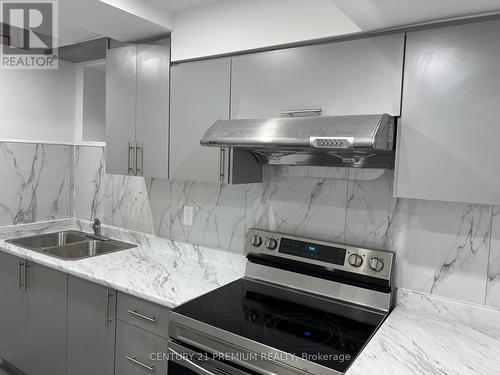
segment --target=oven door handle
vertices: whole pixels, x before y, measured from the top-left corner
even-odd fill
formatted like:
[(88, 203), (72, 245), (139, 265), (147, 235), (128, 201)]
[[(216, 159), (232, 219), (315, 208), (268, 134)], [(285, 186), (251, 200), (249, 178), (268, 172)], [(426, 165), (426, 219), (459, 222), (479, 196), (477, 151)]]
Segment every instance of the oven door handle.
[(217, 375), (214, 373), (209, 371), (195, 363), (189, 360), (184, 356), (173, 349), (168, 347), (168, 351), (173, 355), (169, 359), (174, 362), (187, 368), (190, 370), (195, 372), (200, 375)]

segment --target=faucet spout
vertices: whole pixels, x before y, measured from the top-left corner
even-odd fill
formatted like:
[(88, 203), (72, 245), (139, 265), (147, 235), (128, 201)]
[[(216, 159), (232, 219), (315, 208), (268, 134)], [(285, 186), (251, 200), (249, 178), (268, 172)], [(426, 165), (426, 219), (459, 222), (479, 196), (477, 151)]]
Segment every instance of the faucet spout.
[(94, 236), (98, 237), (99, 236), (101, 235), (101, 223), (100, 219), (96, 218), (95, 218), (93, 223), (92, 224), (92, 228), (94, 232)]
[(101, 232), (102, 227), (100, 219), (96, 218), (95, 217), (94, 221), (91, 226), (93, 230), (94, 233), (91, 237), (95, 239), (103, 241), (107, 241), (110, 240), (109, 238), (102, 235)]

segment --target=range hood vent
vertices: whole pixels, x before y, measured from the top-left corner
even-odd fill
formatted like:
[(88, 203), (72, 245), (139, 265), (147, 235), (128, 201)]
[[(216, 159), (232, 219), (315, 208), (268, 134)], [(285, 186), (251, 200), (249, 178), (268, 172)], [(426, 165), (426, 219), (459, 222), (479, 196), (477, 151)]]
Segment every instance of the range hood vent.
[(394, 168), (394, 150), (395, 118), (387, 114), (375, 115), (286, 117), (270, 119), (251, 119), (219, 120), (210, 127), (201, 141), (202, 146), (227, 148), (237, 150), (248, 150), (263, 164), (288, 165), (323, 166), (361, 167), (370, 168)]

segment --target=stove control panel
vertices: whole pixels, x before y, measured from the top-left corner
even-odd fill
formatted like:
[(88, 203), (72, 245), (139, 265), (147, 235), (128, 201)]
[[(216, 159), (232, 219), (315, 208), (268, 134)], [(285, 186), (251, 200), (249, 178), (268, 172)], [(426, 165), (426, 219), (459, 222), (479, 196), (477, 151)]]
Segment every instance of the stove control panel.
[(339, 270), (389, 280), (391, 276), (394, 257), (394, 253), (389, 251), (381, 250), (374, 250), (320, 241), (257, 229), (250, 229), (247, 235), (245, 250), (247, 254), (264, 254), (320, 266), (333, 270)]

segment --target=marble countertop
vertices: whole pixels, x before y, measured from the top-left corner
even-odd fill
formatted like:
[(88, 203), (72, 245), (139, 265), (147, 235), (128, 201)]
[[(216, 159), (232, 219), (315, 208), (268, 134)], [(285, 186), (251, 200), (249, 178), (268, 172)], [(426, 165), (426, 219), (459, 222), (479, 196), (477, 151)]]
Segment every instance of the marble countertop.
[(492, 308), (453, 301), (423, 294), (400, 290), (398, 294), (398, 303), (396, 307), (348, 371), (346, 375), (425, 375), (491, 375), (500, 374), (500, 310)]
[(182, 243), (170, 241), (153, 236), (110, 227), (103, 227), (103, 234), (115, 239), (136, 244), (136, 248), (75, 261), (61, 260), (19, 247), (4, 241), (7, 239), (64, 230), (82, 230), (88, 232), (88, 223), (72, 220), (60, 221), (0, 228), (0, 247), (3, 251), (51, 268), (148, 300), (167, 307), (172, 308), (244, 276), (246, 260), (244, 256), (228, 252)]
[[(477, 305), (468, 304), (404, 290), (399, 290), (397, 306), (348, 371), (346, 375), (439, 375), (489, 375), (500, 374), (500, 310)], [(6, 243), (5, 239), (70, 229), (88, 231), (89, 223), (76, 220), (63, 220), (53, 222), (0, 228), (0, 248), (4, 251), (50, 267), (171, 308), (242, 277), (244, 273), (246, 259), (241, 255), (167, 240), (141, 233), (103, 226), (103, 234), (116, 239), (137, 244), (137, 248), (77, 261), (64, 261)]]

